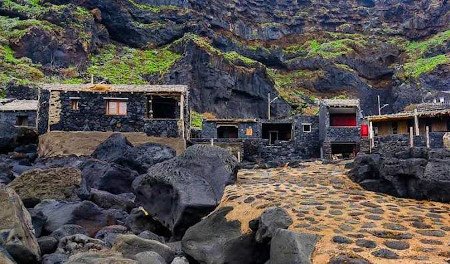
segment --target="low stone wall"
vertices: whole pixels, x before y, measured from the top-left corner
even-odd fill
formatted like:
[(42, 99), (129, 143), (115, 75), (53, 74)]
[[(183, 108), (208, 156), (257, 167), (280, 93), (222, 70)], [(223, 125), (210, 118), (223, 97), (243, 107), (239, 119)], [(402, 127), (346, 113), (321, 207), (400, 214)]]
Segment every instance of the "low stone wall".
[[(74, 155), (81, 156), (90, 155), (98, 145), (108, 138), (113, 132), (70, 132), (52, 131), (40, 136), (39, 139), (39, 146), (38, 153), (40, 157), (48, 157), (57, 156)], [(184, 139), (178, 138), (156, 137), (147, 136), (145, 133), (132, 133), (123, 133), (133, 145), (138, 145), (151, 142), (169, 146), (177, 151), (177, 155), (181, 154), (186, 148), (186, 143)]]
[(2, 111), (4, 112), (0, 112), (0, 123), (7, 123), (12, 125), (16, 125), (17, 117), (22, 116), (26, 116), (28, 119), (28, 123), (27, 127), (36, 127), (36, 111)]

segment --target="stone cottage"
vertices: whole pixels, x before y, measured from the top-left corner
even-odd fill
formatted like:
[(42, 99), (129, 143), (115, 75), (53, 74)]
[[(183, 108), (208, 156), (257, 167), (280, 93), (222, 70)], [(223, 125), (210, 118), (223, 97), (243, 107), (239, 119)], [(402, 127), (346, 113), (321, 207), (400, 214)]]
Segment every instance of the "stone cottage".
[(25, 100), (7, 99), (3, 99), (0, 103), (0, 123), (8, 123), (17, 126), (36, 127), (36, 113), (38, 105), (38, 100)]
[(319, 138), (321, 147), (321, 156), (326, 159), (331, 159), (335, 155), (340, 155), (343, 157), (350, 157), (355, 156), (359, 149), (361, 134), (362, 115), (360, 109), (360, 102), (356, 99), (325, 99), (320, 102), (319, 116), (320, 128), (319, 127), (320, 134)]
[(183, 85), (124, 85), (90, 84), (73, 85), (60, 84), (44, 85), (39, 91), (39, 103), (37, 119), (39, 135), (51, 131), (104, 131), (127, 132), (145, 132), (148, 136), (165, 137), (181, 137), (185, 139), (189, 138), (189, 119), (188, 96), (188, 87)]

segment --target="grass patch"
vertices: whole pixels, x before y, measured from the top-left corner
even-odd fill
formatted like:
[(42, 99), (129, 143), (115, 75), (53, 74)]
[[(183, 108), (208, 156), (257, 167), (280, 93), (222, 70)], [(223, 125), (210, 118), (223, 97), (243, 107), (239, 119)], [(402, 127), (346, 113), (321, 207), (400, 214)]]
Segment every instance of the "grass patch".
[(441, 54), (433, 57), (426, 58), (422, 58), (415, 60), (415, 61), (404, 64), (403, 68), (404, 72), (404, 76), (402, 77), (409, 78), (417, 78), (421, 76), (422, 74), (431, 72), (432, 71), (440, 65), (450, 63), (450, 59), (448, 55)]
[(203, 118), (202, 114), (199, 113), (192, 110), (191, 111), (191, 117), (190, 115), (191, 121), (191, 126), (192, 128), (201, 130), (202, 128)]
[(108, 45), (107, 47), (101, 50), (100, 54), (91, 57), (92, 65), (88, 68), (87, 72), (94, 75), (94, 76), (103, 78), (114, 84), (143, 84), (147, 83), (144, 76), (157, 74), (162, 75), (168, 71), (182, 56), (165, 48), (156, 50), (142, 50), (125, 47), (119, 47), (112, 45)]
[(262, 64), (257, 61), (252, 59), (251, 59), (240, 54), (234, 51), (232, 52), (230, 52), (224, 53), (224, 58), (233, 63), (234, 64), (239, 64), (241, 63), (249, 67), (256, 67)]
[(409, 42), (406, 46), (406, 51), (409, 57), (413, 59), (415, 58), (419, 58), (423, 56), (429, 51), (434, 48), (440, 46), (442, 46), (449, 42), (450, 38), (450, 30), (446, 30), (448, 31), (441, 32), (426, 40), (414, 42)]

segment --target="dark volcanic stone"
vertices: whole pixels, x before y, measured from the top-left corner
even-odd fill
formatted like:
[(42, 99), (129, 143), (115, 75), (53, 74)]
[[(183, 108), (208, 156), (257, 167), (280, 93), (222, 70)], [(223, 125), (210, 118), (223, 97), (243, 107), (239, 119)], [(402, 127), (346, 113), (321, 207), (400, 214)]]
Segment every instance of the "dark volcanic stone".
[(259, 224), (255, 237), (256, 242), (262, 242), (266, 240), (270, 240), (279, 228), (283, 229), (287, 229), (293, 222), (292, 218), (288, 214), (285, 209), (277, 207), (273, 207), (265, 210), (261, 215), (258, 222)]
[(300, 263), (311, 263), (311, 257), (315, 249), (315, 246), (319, 238), (317, 235), (311, 234), (297, 233), (287, 230), (282, 229), (278, 229), (271, 241), (270, 252), (270, 264)]
[(444, 237), (446, 233), (444, 231), (440, 230), (416, 230), (416, 232), (422, 235), (426, 236), (443, 237)]
[(409, 243), (408, 243), (404, 241), (392, 240), (390, 241), (385, 241), (384, 244), (385, 245), (390, 248), (392, 249), (401, 250), (405, 250), (409, 248), (410, 247)]
[(334, 243), (343, 244), (349, 244), (353, 243), (353, 240), (350, 239), (346, 237), (342, 236), (334, 236), (332, 239), (332, 240)]
[(372, 255), (380, 258), (391, 259), (398, 259), (399, 257), (396, 253), (390, 250), (386, 249), (381, 249), (371, 252)]
[(363, 258), (358, 256), (350, 255), (346, 255), (342, 254), (337, 256), (332, 257), (328, 263), (329, 264), (371, 264), (370, 262)]
[(357, 239), (356, 241), (356, 245), (360, 247), (369, 248), (375, 248), (377, 245), (375, 241), (368, 240), (364, 239)]
[(181, 238), (187, 228), (198, 222), (203, 217), (212, 211), (220, 202), (226, 185), (232, 184), (236, 181), (238, 164), (236, 158), (224, 149), (207, 145), (195, 145), (188, 148), (184, 154), (170, 160), (155, 165), (150, 168), (146, 174), (139, 177), (133, 182), (134, 191), (137, 197), (137, 203), (139, 203), (159, 221), (164, 225), (171, 230), (175, 238)]

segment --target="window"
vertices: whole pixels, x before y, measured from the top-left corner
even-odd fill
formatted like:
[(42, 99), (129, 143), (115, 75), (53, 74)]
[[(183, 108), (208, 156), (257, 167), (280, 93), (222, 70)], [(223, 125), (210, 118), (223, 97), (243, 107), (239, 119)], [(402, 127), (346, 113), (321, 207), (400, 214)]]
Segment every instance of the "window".
[(312, 132), (311, 131), (311, 124), (302, 124), (303, 128), (303, 132), (308, 133)]
[(238, 127), (234, 125), (219, 125), (217, 128), (217, 137), (220, 138), (238, 138)]
[(148, 101), (148, 118), (165, 119), (177, 119), (179, 114), (179, 103), (177, 99), (171, 97), (155, 96), (149, 96)]
[(262, 137), (263, 139), (267, 139), (269, 140), (269, 144), (275, 144), (277, 140), (278, 141), (288, 141), (292, 140), (292, 124), (290, 123), (263, 123), (262, 126)]
[(28, 116), (17, 116), (16, 119), (16, 125), (19, 126), (28, 126)]
[(79, 99), (72, 99), (71, 98), (70, 103), (71, 110), (78, 111), (79, 109)]
[(108, 100), (107, 103), (106, 115), (118, 115), (123, 116), (127, 115), (127, 103), (126, 101), (114, 100)]
[(337, 113), (338, 114), (331, 113), (330, 116), (330, 125), (333, 126), (349, 127), (353, 127), (357, 125), (356, 116), (356, 114), (349, 114), (343, 113), (345, 114)]
[(444, 97), (440, 97), (439, 100), (440, 103), (444, 103), (445, 102), (445, 98)]

